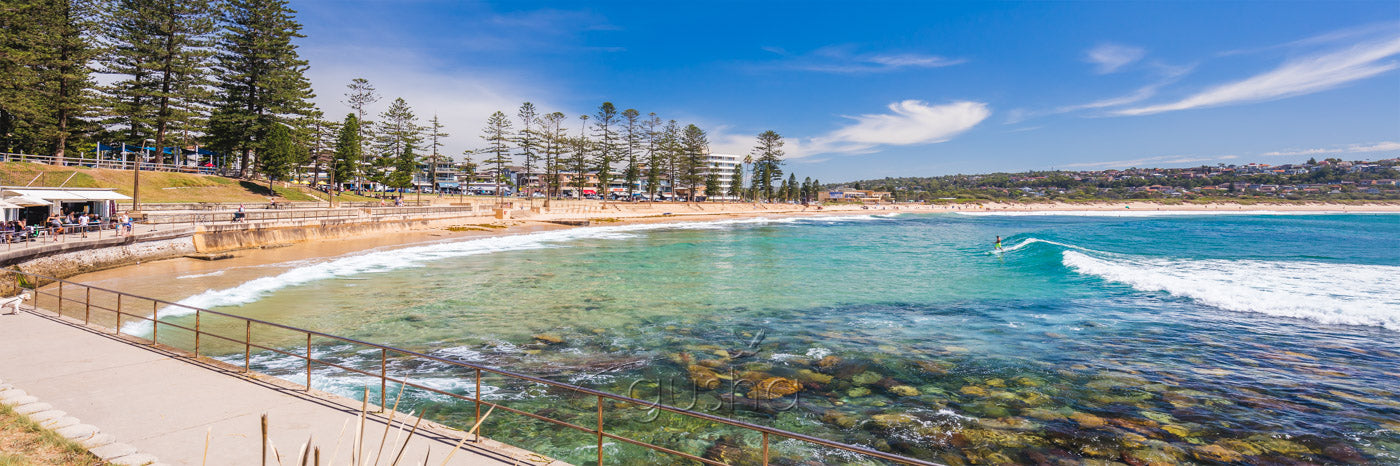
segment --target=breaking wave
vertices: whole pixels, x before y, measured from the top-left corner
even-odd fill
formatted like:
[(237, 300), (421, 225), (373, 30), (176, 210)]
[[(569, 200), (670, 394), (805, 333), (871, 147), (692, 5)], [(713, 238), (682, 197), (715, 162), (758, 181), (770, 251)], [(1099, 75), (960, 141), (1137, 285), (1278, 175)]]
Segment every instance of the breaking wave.
[(1400, 267), (1394, 266), (1281, 261), (1153, 258), (1100, 252), (1079, 249), (1063, 251), (1063, 264), (1073, 271), (1128, 285), (1142, 291), (1163, 292), (1222, 309), (1304, 319), (1326, 324), (1376, 326), (1400, 332)]

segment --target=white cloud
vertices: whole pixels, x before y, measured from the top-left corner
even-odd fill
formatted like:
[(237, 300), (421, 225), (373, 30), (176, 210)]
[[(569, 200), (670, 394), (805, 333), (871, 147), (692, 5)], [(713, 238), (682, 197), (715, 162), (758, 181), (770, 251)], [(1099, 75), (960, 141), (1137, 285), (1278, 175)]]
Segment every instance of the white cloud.
[(1387, 141), (1371, 144), (1352, 144), (1347, 146), (1343, 146), (1330, 148), (1318, 148), (1298, 150), (1268, 152), (1259, 155), (1266, 156), (1293, 156), (1353, 153), (1368, 153), (1390, 151), (1400, 151), (1400, 142)]
[(933, 105), (917, 100), (905, 100), (889, 104), (890, 113), (861, 115), (850, 117), (855, 123), (811, 139), (808, 143), (794, 151), (796, 157), (825, 153), (867, 153), (880, 146), (895, 146), (940, 143), (972, 128), (990, 116), (991, 111), (985, 102), (962, 101), (941, 105)]
[(1386, 39), (1362, 43), (1346, 48), (1287, 62), (1272, 71), (1239, 81), (1217, 86), (1173, 103), (1124, 109), (1113, 113), (1120, 115), (1145, 115), (1173, 111), (1279, 99), (1327, 90), (1350, 82), (1372, 77), (1396, 69), (1397, 63), (1385, 59), (1400, 53), (1400, 37), (1391, 37)]
[(1168, 155), (1135, 159), (1097, 162), (1088, 162), (1063, 165), (1064, 168), (1120, 168), (1139, 167), (1144, 168), (1161, 166), (1163, 164), (1181, 165), (1234, 159), (1239, 157), (1234, 155), (1212, 156), (1205, 157), (1190, 155)]
[(779, 47), (765, 46), (762, 50), (779, 55), (785, 58), (774, 63), (777, 67), (789, 69), (830, 73), (868, 73), (889, 72), (909, 68), (934, 68), (951, 66), (964, 63), (965, 59), (952, 59), (936, 55), (912, 53), (859, 53), (850, 45), (835, 45), (820, 48), (806, 54), (794, 55)]
[(1096, 65), (1096, 72), (1100, 74), (1107, 74), (1116, 72), (1125, 66), (1137, 62), (1145, 55), (1145, 50), (1141, 48), (1109, 43), (1105, 43), (1087, 51), (1085, 61)]

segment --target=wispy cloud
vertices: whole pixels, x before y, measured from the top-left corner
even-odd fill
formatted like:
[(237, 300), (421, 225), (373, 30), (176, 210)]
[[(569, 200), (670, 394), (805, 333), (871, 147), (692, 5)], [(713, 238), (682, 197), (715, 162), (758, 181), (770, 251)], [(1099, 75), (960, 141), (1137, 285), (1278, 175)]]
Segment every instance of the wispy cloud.
[(1173, 165), (1190, 164), (1235, 159), (1239, 157), (1235, 155), (1209, 156), (1179, 155), (1169, 155), (1126, 160), (1076, 163), (1063, 165), (1064, 168), (1105, 168), (1154, 167), (1164, 165)]
[(1128, 65), (1136, 62), (1143, 58), (1146, 52), (1142, 48), (1110, 43), (1101, 44), (1086, 52), (1085, 61), (1095, 65), (1097, 74), (1108, 74), (1116, 72)]
[(770, 65), (781, 68), (830, 73), (872, 73), (889, 72), (913, 68), (934, 68), (950, 66), (965, 63), (965, 59), (952, 59), (940, 56), (920, 53), (860, 52), (852, 45), (836, 45), (821, 48), (805, 54), (793, 54), (780, 47), (766, 46), (761, 49), (783, 57)]
[[(1158, 76), (1158, 80), (1138, 88), (1129, 93), (1084, 103), (1063, 106), (1051, 109), (1034, 110), (1028, 109), (1014, 109), (1008, 113), (1006, 124), (1017, 124), (1029, 119), (1033, 118), (1091, 110), (1100, 110), (1129, 105), (1146, 100), (1156, 95), (1160, 89), (1176, 82), (1188, 74), (1194, 69), (1194, 65), (1179, 66), (1166, 64), (1159, 61), (1151, 61), (1143, 67)], [(1103, 116), (1103, 111), (1096, 112), (1096, 116)]]
[(890, 113), (868, 114), (847, 117), (855, 122), (824, 135), (812, 138), (796, 151), (796, 157), (826, 153), (868, 153), (881, 146), (900, 146), (930, 144), (944, 142), (976, 126), (991, 115), (991, 109), (983, 102), (960, 101), (942, 105), (933, 105), (917, 100), (905, 100), (889, 104)]
[(1263, 156), (1294, 156), (1354, 153), (1368, 153), (1394, 151), (1400, 152), (1400, 142), (1384, 141), (1384, 142), (1365, 144), (1354, 144), (1343, 146), (1336, 146), (1329, 148), (1317, 148), (1269, 152), (1260, 154)]
[[(367, 109), (367, 119), (378, 120), (378, 115), (394, 98), (403, 97), (412, 107), (422, 124), (436, 113), (450, 134), (444, 141), (443, 154), (459, 157), (463, 150), (482, 146), (479, 130), (491, 113), (500, 110), (512, 115), (523, 101), (532, 100), (541, 109), (553, 112), (556, 108), (546, 101), (553, 92), (546, 83), (527, 81), (510, 75), (452, 68), (438, 59), (408, 49), (355, 47), (347, 46), (333, 49), (308, 48), (303, 51), (316, 65), (307, 73), (317, 93), (315, 102), (329, 119), (340, 120), (351, 110), (342, 103), (347, 84), (355, 77), (366, 78), (376, 87), (381, 100)], [(367, 61), (380, 66), (365, 67)]]
[(1337, 87), (1347, 83), (1372, 77), (1396, 69), (1398, 64), (1388, 59), (1400, 53), (1400, 37), (1393, 35), (1384, 39), (1366, 42), (1316, 55), (1290, 61), (1271, 71), (1236, 82), (1220, 85), (1171, 103), (1130, 108), (1116, 111), (1117, 115), (1146, 115), (1172, 111), (1272, 100), (1313, 93)]

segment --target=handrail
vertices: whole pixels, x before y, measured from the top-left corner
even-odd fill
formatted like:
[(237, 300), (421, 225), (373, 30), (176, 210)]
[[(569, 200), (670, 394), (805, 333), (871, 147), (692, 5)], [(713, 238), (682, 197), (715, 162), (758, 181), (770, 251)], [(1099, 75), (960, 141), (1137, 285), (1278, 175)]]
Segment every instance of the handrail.
[[(125, 170), (134, 168), (135, 161), (109, 158), (92, 158), (85, 153), (63, 157), (64, 166), (91, 166), (97, 168), (108, 168)], [(206, 167), (148, 162), (139, 162), (143, 171), (161, 171), (176, 172), (206, 175), (213, 175), (219, 173), (221, 167)], [(8, 162), (13, 161), (52, 164), (57, 161), (57, 157), (49, 155), (40, 155), (5, 153), (0, 153), (0, 162)]]
[[(539, 420), (598, 435), (599, 465), (603, 464), (602, 439), (609, 438), (707, 464), (726, 464), (675, 450), (603, 431), (603, 399), (641, 406), (762, 433), (763, 465), (769, 463), (769, 437), (773, 435), (898, 463), (916, 465), (938, 465), (930, 462), (803, 434), (597, 390), (502, 369), (450, 359), (409, 350), (248, 317), (210, 310), (33, 273), (11, 270), (2, 270), (18, 277), (27, 276), (36, 279), (25, 287), (34, 290), (33, 298), (36, 310), (39, 296), (54, 296), (58, 298), (58, 315), (63, 315), (63, 301), (80, 302), (63, 296), (63, 284), (85, 288), (85, 324), (89, 323), (92, 306), (90, 299), (92, 290), (112, 293), (118, 297), (118, 308), (114, 310), (97, 306), (99, 310), (115, 312), (118, 319), (115, 332), (121, 334), (121, 317), (132, 317), (152, 323), (151, 345), (158, 344), (159, 329), (161, 325), (193, 332), (195, 339), (194, 357), (199, 357), (199, 336), (206, 335), (245, 345), (245, 371), (250, 371), (251, 350), (255, 348), (305, 360), (307, 364), (307, 383), (302, 386), (309, 390), (311, 383), (311, 364), (316, 363), (381, 379), (380, 406), (384, 407), (386, 394), (383, 389), (389, 381), (476, 403), (479, 418), (481, 405), (488, 405)], [(599, 426), (595, 429), (482, 400), (479, 388), (482, 372), (495, 374), (519, 380), (563, 389), (576, 393), (597, 397), (599, 405)], [(478, 390), (469, 397), (387, 376), (387, 358), (389, 353), (475, 370)], [(344, 366), (311, 357), (310, 341), (317, 337), (381, 349), (380, 375)], [(254, 344), (251, 338), (251, 326), (255, 324), (305, 334), (308, 346), (305, 355), (294, 354), (280, 349)], [(160, 321), (158, 314), (148, 317), (120, 310), (122, 296), (151, 301), (153, 313), (162, 304), (195, 311), (195, 328)], [(245, 322), (246, 336), (243, 341), (199, 329), (202, 313)], [(39, 290), (41, 281), (58, 284), (56, 294)]]

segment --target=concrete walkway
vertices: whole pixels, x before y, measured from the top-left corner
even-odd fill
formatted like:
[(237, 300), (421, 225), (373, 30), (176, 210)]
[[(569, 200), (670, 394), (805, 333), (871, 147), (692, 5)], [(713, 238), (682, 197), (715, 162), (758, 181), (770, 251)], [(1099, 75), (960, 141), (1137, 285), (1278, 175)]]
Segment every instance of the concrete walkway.
[[(43, 311), (0, 316), (0, 379), (141, 451), (157, 457), (161, 463), (175, 465), (202, 465), (206, 433), (212, 429), (207, 465), (261, 465), (260, 414), (269, 415), (270, 438), (283, 457), (282, 465), (293, 463), (299, 447), (310, 435), (321, 449), (321, 464), (349, 464), (360, 402), (316, 391), (309, 393), (278, 379), (262, 376), (249, 377), (217, 362), (194, 360), (185, 355), (118, 338), (70, 320), (58, 318)], [(479, 445), (469, 442), (452, 459), (452, 465), (562, 464), (520, 449), (484, 439)], [(402, 464), (419, 464), (430, 451), (429, 464), (439, 465), (461, 438), (460, 433), (424, 422), (403, 455)], [(372, 460), (387, 417), (371, 413), (366, 424), (366, 457)], [(338, 433), (347, 420), (351, 420), (343, 437)], [(493, 421), (508, 422), (494, 417), (487, 420), (486, 431)], [(395, 415), (395, 430), (404, 416)], [(334, 451), (338, 437), (343, 439), (338, 452)], [(270, 457), (267, 464), (279, 464)], [(392, 457), (379, 462), (387, 465)]]

